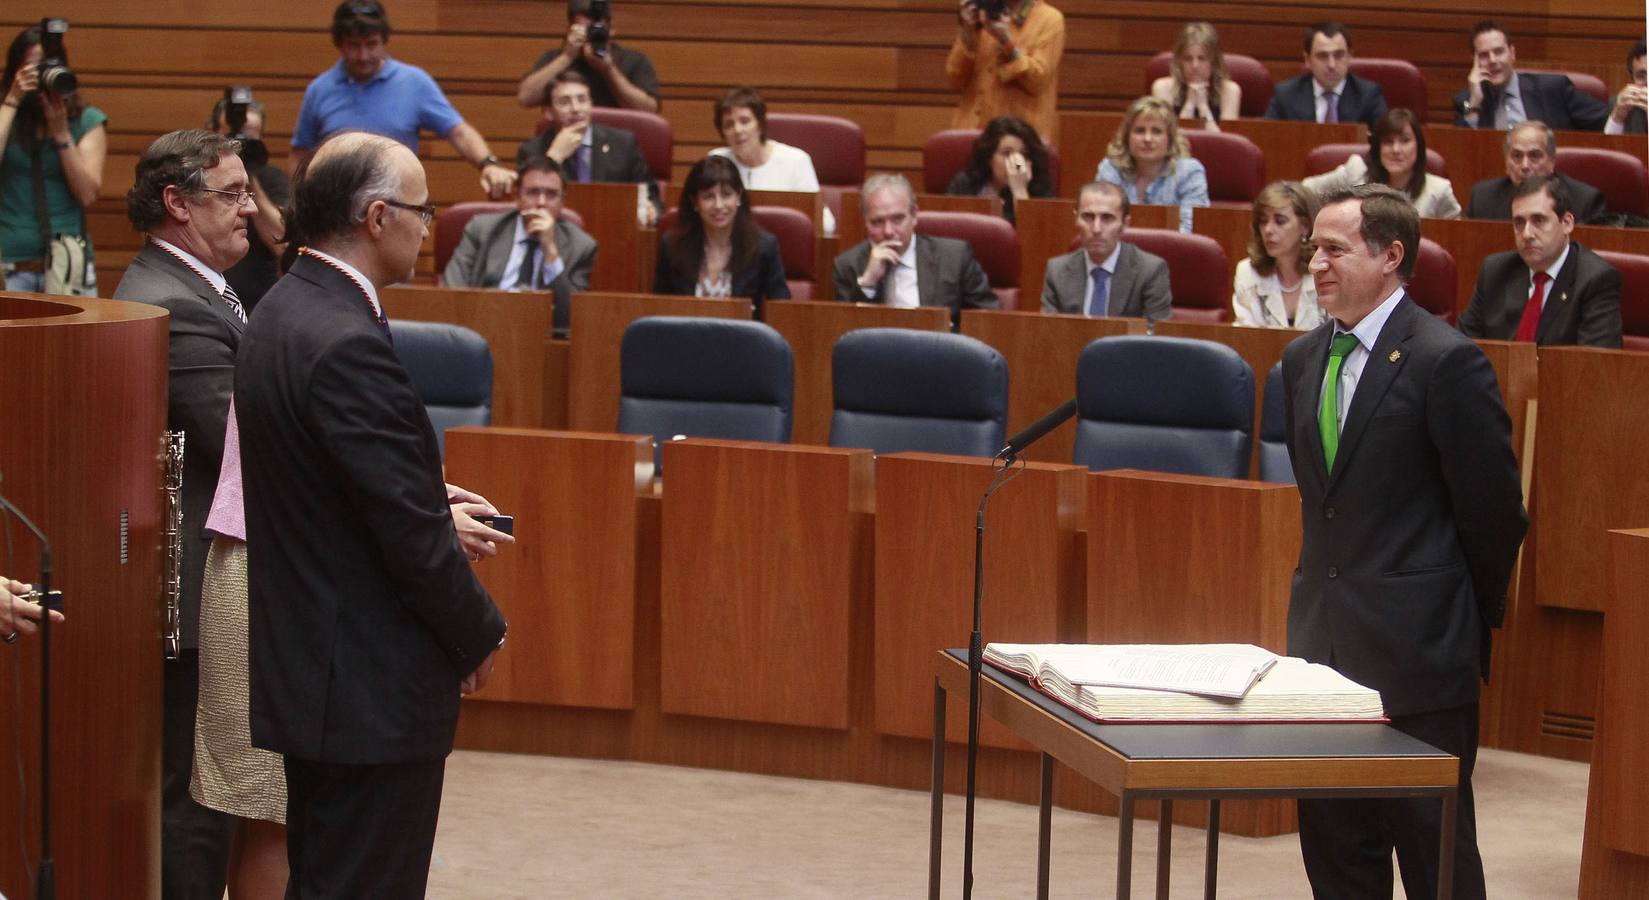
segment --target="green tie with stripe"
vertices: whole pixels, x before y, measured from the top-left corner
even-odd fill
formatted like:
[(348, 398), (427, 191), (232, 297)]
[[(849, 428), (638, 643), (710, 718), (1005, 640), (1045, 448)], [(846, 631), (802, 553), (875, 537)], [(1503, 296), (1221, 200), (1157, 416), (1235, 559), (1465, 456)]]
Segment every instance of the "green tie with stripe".
[(1326, 470), (1332, 472), (1340, 435), (1338, 413), (1338, 381), (1344, 359), (1359, 344), (1356, 335), (1349, 333), (1340, 333), (1334, 337), (1319, 411), (1319, 425), (1325, 456)]

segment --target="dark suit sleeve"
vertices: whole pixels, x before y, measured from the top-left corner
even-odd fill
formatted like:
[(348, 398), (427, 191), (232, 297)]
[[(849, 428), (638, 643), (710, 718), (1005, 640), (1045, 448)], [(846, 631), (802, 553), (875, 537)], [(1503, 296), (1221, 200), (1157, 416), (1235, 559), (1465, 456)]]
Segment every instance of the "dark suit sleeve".
[(791, 295), (786, 279), (779, 245), (776, 236), (763, 233), (757, 262), (760, 268), (761, 292), (764, 299), (790, 299)]
[(967, 247), (964, 266), (959, 282), (960, 296), (960, 308), (995, 309), (999, 307), (998, 297), (991, 288), (987, 277), (971, 250)]
[(547, 152), (550, 140), (553, 136), (553, 132), (547, 131), (523, 142), (518, 148), (516, 162), (518, 170), (532, 160), (542, 156)]
[(1489, 302), (1487, 295), (1493, 288), (1487, 284), (1488, 278), (1488, 262), (1486, 258), (1479, 270), (1472, 297), (1466, 309), (1459, 319), (1458, 327), (1462, 334), (1474, 338), (1484, 338), (1486, 326), (1484, 312), (1485, 304)]
[(849, 250), (838, 255), (834, 262), (832, 276), (835, 300), (847, 302), (870, 302), (858, 285), (858, 273), (853, 264), (853, 252)]
[(675, 294), (679, 292), (674, 289), (669, 250), (669, 236), (665, 234), (660, 236), (658, 250), (656, 256), (655, 272), (651, 292), (655, 294)]
[(652, 175), (638, 142), (631, 136), (626, 163), (625, 181), (646, 185), (649, 199), (656, 211), (663, 212), (663, 207), (657, 181)]
[(1263, 117), (1267, 119), (1280, 120), (1285, 120), (1289, 118), (1283, 102), (1285, 92), (1281, 83), (1274, 92), (1268, 105)]
[(1609, 115), (1609, 104), (1577, 89), (1568, 77), (1561, 77), (1561, 82), (1558, 86), (1562, 103), (1575, 130), (1601, 131)]
[(1582, 223), (1591, 224), (1598, 224), (1608, 217), (1607, 201), (1602, 192), (1595, 190), (1587, 198), (1584, 209), (1580, 211), (1578, 218)]
[(1457, 127), (1468, 128), (1474, 127), (1467, 120), (1465, 116), (1465, 105), (1468, 98), (1468, 91), (1462, 90), (1454, 95), (1451, 106), (1454, 112), (1454, 120), (1453, 124)]
[(1447, 349), (1432, 372), (1427, 409), (1427, 428), (1437, 448), (1442, 477), (1450, 495), (1454, 521), (1484, 623), (1496, 628), (1503, 619), (1507, 587), (1528, 520), (1523, 508), (1518, 468), (1510, 443), (1511, 421), (1500, 399), (1494, 370), (1485, 354), (1474, 345), (1459, 342)]
[(311, 383), (312, 413), (308, 421), (341, 474), (338, 482), (346, 498), (365, 523), (401, 600), (437, 637), (442, 648), (463, 675), (469, 673), (494, 650), (504, 634), (504, 619), (474, 576), (460, 548), (439, 474), (441, 461), (428, 455), (434, 444), (427, 437), (427, 413), (389, 345), (374, 334), (362, 333), (343, 337), (318, 358)]
[(1169, 271), (1165, 261), (1158, 260), (1145, 275), (1141, 295), (1143, 316), (1150, 321), (1159, 321), (1171, 319), (1173, 314), (1171, 288)]
[(186, 434), (185, 456), (222, 460), (228, 408), (232, 392), (235, 357), (228, 326), (217, 311), (194, 295), (166, 299), (159, 304), (169, 311), (168, 420), (172, 429), (182, 429)]
[(468, 288), (483, 287), (479, 274), (478, 267), (484, 255), (481, 246), (481, 232), (476, 219), (472, 218), (466, 225), (459, 243), (442, 274), (442, 286)]
[(1621, 304), (1622, 278), (1620, 272), (1610, 265), (1599, 271), (1598, 276), (1588, 288), (1581, 312), (1581, 319), (1577, 332), (1577, 344), (1585, 346), (1619, 349), (1623, 346)]
[(1381, 84), (1365, 79), (1358, 79), (1364, 88), (1370, 92), (1371, 96), (1364, 115), (1363, 121), (1372, 128), (1388, 111), (1388, 106)]

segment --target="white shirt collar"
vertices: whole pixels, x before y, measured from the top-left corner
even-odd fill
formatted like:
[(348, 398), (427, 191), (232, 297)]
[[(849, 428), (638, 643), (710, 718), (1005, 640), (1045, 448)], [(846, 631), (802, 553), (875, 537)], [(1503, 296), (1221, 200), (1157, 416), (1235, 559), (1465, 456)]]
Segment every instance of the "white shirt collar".
[(178, 246), (150, 233), (149, 238), (157, 244), (185, 261), (208, 281), (217, 293), (223, 295), (226, 283), (224, 276), (192, 254)]
[(1345, 84), (1346, 79), (1343, 75), (1340, 81), (1330, 88), (1325, 88), (1313, 77), (1312, 82), (1315, 98), (1320, 101), (1326, 93), (1332, 90), (1337, 93), (1342, 92)]
[[(1357, 337), (1359, 343), (1365, 351), (1372, 352), (1374, 345), (1396, 305), (1406, 293), (1401, 285), (1397, 289), (1361, 320), (1354, 328), (1350, 329), (1350, 333)], [(1335, 334), (1342, 333), (1346, 330), (1336, 321)]]
[[(1571, 240), (1566, 242), (1563, 252), (1559, 255), (1549, 267), (1544, 270), (1554, 282), (1571, 252), (1573, 245), (1573, 241)], [(1530, 275), (1531, 287), (1532, 291), (1533, 271)]]
[(359, 270), (341, 259), (318, 250), (311, 246), (306, 248), (310, 253), (337, 266), (353, 279), (364, 291), (375, 313), (381, 318), (387, 318), (384, 314), (374, 286)]
[(914, 233), (908, 244), (906, 249), (901, 255), (899, 261), (900, 265), (908, 267), (914, 270), (915, 266), (917, 237)]
[(1084, 260), (1087, 265), (1087, 269), (1090, 279), (1095, 268), (1102, 268), (1110, 275), (1114, 275), (1120, 254), (1120, 250), (1123, 242), (1119, 239), (1111, 253), (1101, 263), (1094, 263), (1084, 249)]

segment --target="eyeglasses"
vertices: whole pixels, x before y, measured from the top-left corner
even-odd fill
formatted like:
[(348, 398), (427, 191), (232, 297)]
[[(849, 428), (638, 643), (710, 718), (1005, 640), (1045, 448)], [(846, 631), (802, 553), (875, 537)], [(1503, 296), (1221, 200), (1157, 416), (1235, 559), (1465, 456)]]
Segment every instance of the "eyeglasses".
[(424, 226), (428, 228), (437, 212), (437, 207), (432, 204), (417, 205), (386, 198), (383, 202), (389, 206), (414, 212), (420, 216)]
[(200, 188), (201, 191), (216, 194), (233, 197), (236, 205), (241, 205), (252, 199), (253, 195), (251, 191), (247, 190), (242, 190), (236, 191), (206, 188)]

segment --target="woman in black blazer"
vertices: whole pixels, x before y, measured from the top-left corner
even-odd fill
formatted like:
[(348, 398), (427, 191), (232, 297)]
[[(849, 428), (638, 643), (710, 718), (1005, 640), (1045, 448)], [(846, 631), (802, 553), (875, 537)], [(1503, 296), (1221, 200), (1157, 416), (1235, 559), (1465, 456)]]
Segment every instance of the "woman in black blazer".
[(661, 238), (652, 293), (715, 297), (749, 297), (758, 313), (764, 300), (790, 298), (777, 239), (757, 225), (738, 171), (732, 161), (714, 155), (698, 162), (689, 173), (683, 188), (675, 223)]

